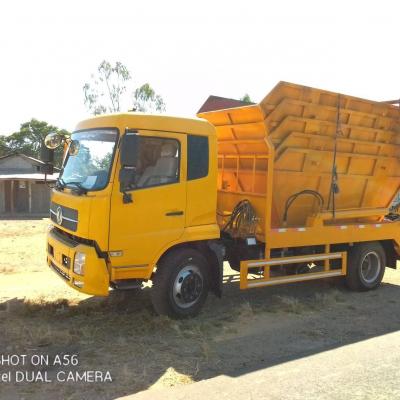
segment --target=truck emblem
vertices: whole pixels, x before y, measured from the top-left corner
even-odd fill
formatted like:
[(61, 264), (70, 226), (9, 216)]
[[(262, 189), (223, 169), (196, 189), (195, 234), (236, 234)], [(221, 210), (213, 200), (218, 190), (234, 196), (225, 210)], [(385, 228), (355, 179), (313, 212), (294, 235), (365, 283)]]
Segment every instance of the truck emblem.
[(58, 208), (57, 206), (56, 215), (56, 220), (59, 225), (62, 225), (63, 218), (62, 209), (60, 206)]

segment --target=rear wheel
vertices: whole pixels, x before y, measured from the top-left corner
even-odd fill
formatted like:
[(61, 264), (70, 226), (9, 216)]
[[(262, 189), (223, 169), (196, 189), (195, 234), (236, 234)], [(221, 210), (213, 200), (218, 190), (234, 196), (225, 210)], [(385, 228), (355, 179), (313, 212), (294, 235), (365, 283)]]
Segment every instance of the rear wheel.
[(177, 249), (166, 255), (159, 263), (153, 281), (153, 285), (151, 291), (151, 298), (153, 306), (156, 312), (161, 315), (167, 315), (174, 318), (185, 318), (197, 315), (200, 311), (207, 297), (209, 288), (207, 263), (203, 256), (197, 251), (193, 249)]
[(347, 286), (352, 290), (363, 291), (374, 289), (380, 285), (385, 271), (386, 260), (386, 256), (383, 248), (379, 242), (366, 242), (355, 245), (350, 251), (349, 255), (346, 279)]

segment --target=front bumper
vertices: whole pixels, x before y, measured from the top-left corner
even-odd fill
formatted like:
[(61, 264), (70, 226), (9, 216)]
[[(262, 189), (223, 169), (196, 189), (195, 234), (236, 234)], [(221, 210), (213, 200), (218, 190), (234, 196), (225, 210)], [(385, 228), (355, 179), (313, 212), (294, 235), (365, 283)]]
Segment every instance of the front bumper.
[[(49, 267), (70, 286), (74, 289), (87, 294), (101, 296), (107, 296), (109, 291), (109, 273), (105, 259), (99, 258), (94, 247), (76, 242), (68, 238), (64, 238), (54, 230), (50, 230), (47, 235), (47, 262)], [(73, 272), (74, 259), (77, 252), (84, 253), (86, 256), (84, 275), (79, 275)]]

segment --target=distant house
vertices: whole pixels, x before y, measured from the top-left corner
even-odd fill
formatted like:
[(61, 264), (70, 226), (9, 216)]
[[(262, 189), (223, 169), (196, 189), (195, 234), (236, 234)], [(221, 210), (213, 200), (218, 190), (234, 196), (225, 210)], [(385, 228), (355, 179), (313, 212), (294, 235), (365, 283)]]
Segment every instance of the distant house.
[(256, 104), (251, 102), (246, 102), (239, 100), (210, 95), (205, 102), (197, 112), (197, 114), (204, 112), (219, 110), (224, 109)]
[[(45, 183), (45, 175), (41, 173), (40, 168), (43, 164), (43, 162), (34, 158), (21, 154), (15, 153), (0, 157), (0, 217), (29, 215), (36, 216), (49, 215), (50, 189)], [(47, 180), (51, 183), (57, 179), (58, 173), (52, 175), (48, 175)]]

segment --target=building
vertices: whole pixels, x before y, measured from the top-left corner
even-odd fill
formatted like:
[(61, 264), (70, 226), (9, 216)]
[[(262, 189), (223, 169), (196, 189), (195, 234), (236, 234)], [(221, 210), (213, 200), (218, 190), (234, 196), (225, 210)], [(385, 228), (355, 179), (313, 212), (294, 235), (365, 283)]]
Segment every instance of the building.
[[(0, 217), (27, 216), (48, 216), (49, 212), (50, 194), (50, 189), (45, 180), (45, 175), (41, 173), (40, 168), (44, 163), (37, 159), (21, 154), (15, 153), (0, 157)], [(48, 175), (46, 180), (50, 183), (54, 183), (59, 174), (55, 173), (52, 175)]]
[(198, 114), (203, 112), (214, 111), (218, 110), (231, 108), (256, 104), (251, 102), (246, 102), (239, 100), (210, 95), (205, 102), (200, 108), (197, 113)]

